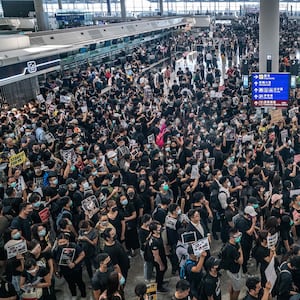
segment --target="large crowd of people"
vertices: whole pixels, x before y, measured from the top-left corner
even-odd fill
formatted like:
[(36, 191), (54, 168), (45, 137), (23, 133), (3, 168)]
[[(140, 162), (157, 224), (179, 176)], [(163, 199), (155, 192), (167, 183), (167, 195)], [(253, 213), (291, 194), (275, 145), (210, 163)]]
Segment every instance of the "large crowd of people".
[[(49, 77), (45, 84), (44, 94), (17, 109), (3, 104), (0, 122), (1, 181), (0, 194), (0, 256), (2, 272), (0, 288), (0, 299), (55, 299), (55, 278), (63, 276), (74, 300), (79, 289), (81, 299), (86, 299), (88, 287), (92, 289), (94, 300), (125, 300), (126, 283), (135, 279), (128, 277), (131, 256), (141, 255), (144, 262), (144, 283), (137, 284), (135, 291), (137, 299), (148, 299), (145, 283), (156, 282), (159, 294), (168, 292), (164, 276), (168, 268), (178, 279), (172, 299), (222, 300), (220, 270), (225, 270), (230, 282), (230, 300), (237, 300), (243, 285), (247, 287), (246, 299), (269, 299), (276, 296), (281, 300), (300, 300), (300, 246), (296, 244), (300, 234), (300, 136), (298, 103), (300, 98), (298, 89), (292, 90), (288, 109), (275, 119), (270, 111), (252, 108), (250, 90), (243, 87), (239, 66), (244, 58), (248, 61), (249, 72), (258, 71), (258, 35), (257, 16), (247, 16), (234, 27), (214, 24), (212, 37), (207, 30), (198, 35), (183, 32), (162, 41), (153, 51), (141, 46), (136, 49), (122, 67), (115, 69), (89, 66), (84, 70), (76, 70), (67, 77)], [(289, 71), (291, 62), (299, 46), (297, 26), (282, 16), (281, 22), (280, 71)], [(201, 240), (222, 240), (223, 246), (218, 256), (212, 256), (212, 248), (198, 252), (192, 243)], [(174, 52), (178, 44), (184, 48), (184, 55), (196, 49), (197, 54), (191, 70), (189, 55), (183, 57), (183, 67), (177, 65)], [(168, 64), (162, 69), (143, 71), (147, 63), (170, 57)], [(248, 271), (250, 257), (254, 258), (259, 268), (259, 279)], [(271, 263), (277, 276), (276, 282), (271, 283), (266, 273)], [(82, 276), (83, 268), (87, 273), (87, 279)], [(108, 93), (103, 93), (104, 87), (109, 87)]]

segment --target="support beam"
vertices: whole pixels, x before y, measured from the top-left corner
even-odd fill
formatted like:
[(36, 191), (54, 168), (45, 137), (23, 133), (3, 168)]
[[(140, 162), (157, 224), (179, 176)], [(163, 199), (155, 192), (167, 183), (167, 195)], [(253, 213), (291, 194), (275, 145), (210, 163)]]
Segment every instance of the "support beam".
[(278, 72), (279, 66), (279, 21), (280, 23), (279, 14), (279, 0), (260, 0), (259, 26), (259, 72), (267, 72), (267, 58), (271, 58), (272, 62), (272, 72)]

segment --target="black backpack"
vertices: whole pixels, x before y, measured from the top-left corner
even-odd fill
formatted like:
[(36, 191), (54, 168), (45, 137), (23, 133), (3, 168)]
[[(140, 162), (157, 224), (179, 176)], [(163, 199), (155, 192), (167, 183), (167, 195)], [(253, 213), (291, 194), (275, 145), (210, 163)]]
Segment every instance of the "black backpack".
[(160, 72), (158, 76), (158, 81), (161, 83), (163, 83), (164, 79), (163, 81), (163, 76)]
[(151, 245), (153, 241), (152, 238), (150, 238), (146, 241), (145, 245), (144, 256), (144, 260), (147, 262), (153, 262), (154, 259), (151, 248)]
[(277, 278), (275, 282), (274, 286), (272, 290), (272, 296), (274, 297), (280, 295), (280, 288), (281, 276), (283, 273), (287, 273), (291, 274), (292, 273), (288, 270), (282, 270), (283, 265), (287, 264), (285, 263), (287, 262), (283, 262), (280, 266), (276, 268), (276, 272)]

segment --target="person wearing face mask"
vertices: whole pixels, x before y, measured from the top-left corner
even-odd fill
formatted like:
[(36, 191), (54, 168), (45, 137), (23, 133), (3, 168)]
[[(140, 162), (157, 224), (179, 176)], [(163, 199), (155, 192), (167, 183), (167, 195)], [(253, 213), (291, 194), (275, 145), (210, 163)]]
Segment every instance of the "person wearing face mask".
[(271, 198), (271, 204), (272, 206), (270, 211), (270, 215), (276, 217), (279, 223), (281, 218), (284, 213), (284, 209), (282, 207), (283, 202), (282, 198), (282, 194), (273, 194)]
[(123, 289), (125, 282), (125, 280), (123, 276), (119, 273), (114, 271), (109, 275), (106, 290), (100, 295), (99, 300), (125, 300), (124, 295)]
[(57, 173), (53, 171), (48, 171), (47, 174), (47, 180), (49, 184), (49, 186), (44, 186), (43, 191), (43, 195), (46, 196), (46, 200), (48, 203), (49, 204), (53, 202), (57, 202), (55, 201), (60, 197), (58, 193), (59, 183), (59, 181)]
[(108, 216), (106, 212), (101, 212), (101, 214), (99, 218), (99, 220), (95, 227), (98, 231), (98, 243), (100, 251), (104, 252), (103, 251), (104, 247), (104, 239), (102, 235), (105, 229), (107, 228), (111, 228), (115, 229), (113, 225), (109, 222)]
[(120, 211), (120, 209), (117, 205), (116, 201), (111, 199), (107, 201), (108, 210), (107, 214), (109, 222), (112, 224), (116, 231), (117, 235), (117, 239), (122, 243), (125, 241), (125, 237), (126, 223), (124, 219), (123, 215)]
[(169, 185), (166, 181), (162, 181), (158, 183), (159, 185), (159, 191), (156, 196), (155, 200), (155, 204), (157, 205), (161, 203), (162, 203), (163, 198), (165, 200), (167, 200), (168, 204), (173, 203), (174, 199), (173, 193), (171, 189), (170, 190)]
[(297, 177), (298, 172), (297, 163), (291, 158), (289, 158), (286, 162), (286, 168), (285, 168), (283, 176), (283, 180), (289, 180), (293, 182), (294, 182), (296, 175)]
[(113, 265), (114, 266), (114, 270), (123, 275), (126, 281), (130, 265), (130, 261), (128, 257), (126, 252), (123, 247), (117, 239), (116, 230), (111, 228), (107, 228), (103, 233), (103, 237), (105, 241), (104, 252), (109, 254), (110, 257)]
[(41, 211), (45, 208), (44, 206), (41, 202), (41, 196), (37, 193), (32, 193), (29, 198), (29, 202), (32, 203), (33, 210), (31, 216), (31, 217), (33, 224), (35, 224), (42, 223), (41, 216), (40, 218), (39, 212)]
[(38, 241), (41, 247), (41, 251), (43, 252), (47, 252), (51, 250), (52, 246), (49, 240), (48, 232), (45, 226), (44, 226), (40, 224), (34, 224), (32, 228), (32, 236), (34, 240)]
[(242, 234), (241, 245), (243, 252), (243, 258), (244, 256), (242, 268), (244, 275), (248, 272), (247, 264), (250, 257), (252, 246), (254, 236), (256, 236), (256, 229), (257, 213), (253, 207), (254, 206), (246, 206), (244, 210), (244, 215), (239, 217), (235, 222), (235, 226)]
[(165, 174), (164, 174), (168, 179), (168, 180), (170, 187), (171, 191), (172, 189), (174, 199), (177, 199), (179, 192), (178, 179), (177, 181), (178, 174), (178, 170), (174, 165), (170, 164), (168, 164), (165, 170)]
[[(121, 195), (119, 200), (120, 204), (120, 211), (123, 215), (126, 226), (125, 231), (125, 245), (129, 255), (133, 257), (134, 256), (136, 255), (136, 251), (139, 247), (138, 239), (137, 226), (137, 214), (133, 203), (127, 199), (126, 195)], [(131, 193), (130, 189), (129, 191), (129, 195)]]
[(25, 260), (24, 266), (24, 270), (21, 275), (20, 280), (20, 287), (24, 294), (28, 295), (32, 295), (33, 298), (40, 299), (44, 299), (49, 296), (48, 288), (51, 286), (51, 277), (49, 271), (45, 268), (39, 266), (34, 258), (29, 258)]
[(19, 207), (22, 202), (22, 198), (16, 196), (16, 190), (12, 187), (7, 187), (6, 191), (5, 192), (6, 196), (4, 198), (2, 202), (4, 211), (5, 211), (5, 215), (10, 215), (14, 217), (15, 217), (18, 215), (19, 211)]
[(242, 234), (235, 228), (231, 228), (229, 231), (229, 240), (221, 250), (220, 255), (221, 260), (220, 265), (220, 269), (228, 270), (226, 271), (230, 279), (230, 300), (238, 300), (239, 295), (241, 290), (244, 285), (244, 281), (242, 277), (241, 270), (241, 266), (243, 263), (243, 251), (240, 245)]
[[(265, 271), (273, 257), (275, 258), (276, 256), (275, 246), (270, 249), (268, 247), (267, 239), (268, 235), (270, 235), (268, 231), (264, 230), (259, 232), (258, 237), (257, 243), (252, 250), (252, 255), (255, 259), (258, 265), (259, 264), (260, 264), (260, 268), (261, 282), (262, 286), (265, 286), (267, 282), (267, 279), (265, 275)], [(278, 264), (276, 260), (276, 265)]]
[(138, 223), (143, 215), (144, 211), (144, 204), (142, 200), (136, 191), (134, 187), (135, 186), (129, 186), (127, 187), (127, 191), (126, 193), (128, 197), (128, 201), (133, 204), (136, 212), (137, 218)]
[(261, 282), (258, 277), (251, 277), (246, 280), (247, 294), (245, 298), (242, 300), (268, 300), (270, 296), (271, 290), (271, 285), (268, 281), (263, 289)]
[[(60, 274), (63, 276), (67, 283), (72, 296), (72, 300), (78, 299), (77, 298), (76, 286), (80, 291), (82, 299), (86, 299), (86, 287), (84, 282), (82, 278), (82, 262), (85, 256), (85, 252), (76, 244), (69, 241), (68, 236), (64, 234), (60, 234), (57, 239), (57, 248), (54, 249), (53, 253), (53, 257), (56, 263), (60, 270)], [(63, 254), (67, 251), (72, 251), (73, 255), (70, 256), (70, 259), (66, 260)]]
[(200, 191), (203, 192), (206, 198), (209, 199), (210, 192), (209, 187), (210, 189), (211, 179), (210, 181), (211, 175), (211, 170), (209, 164), (205, 162), (204, 162), (200, 164), (200, 169), (201, 169), (199, 181), (200, 185)]
[(35, 187), (36, 188), (42, 188), (44, 180), (45, 172), (46, 171), (42, 170), (42, 165), (40, 161), (37, 161), (33, 163), (33, 165), (34, 173), (30, 179), (32, 180)]
[(97, 257), (97, 262), (98, 260), (99, 267), (94, 274), (92, 280), (92, 288), (93, 292), (94, 300), (98, 300), (100, 296), (105, 290), (107, 286), (109, 276), (114, 270), (113, 266), (111, 262), (111, 259), (107, 253), (100, 253)]
[(31, 215), (33, 208), (32, 209), (32, 204), (28, 202), (24, 203), (20, 203), (20, 211), (18, 216), (13, 219), (10, 227), (13, 229), (18, 229), (26, 240), (29, 241), (31, 240), (31, 227), (32, 223), (30, 215)]
[(177, 204), (173, 203), (174, 204), (170, 204), (168, 210), (168, 214), (165, 219), (166, 229), (168, 244), (170, 248), (170, 252), (169, 257), (172, 267), (172, 275), (175, 275), (177, 270), (179, 269), (178, 266), (179, 262), (176, 253), (176, 247), (178, 239), (178, 236), (177, 231), (181, 228), (181, 224), (179, 220), (179, 217), (182, 213), (180, 208)]
[(81, 247), (85, 254), (84, 262), (86, 267), (89, 278), (92, 280), (93, 274), (92, 264), (93, 265), (95, 265), (96, 248), (98, 241), (98, 235), (97, 231), (93, 226), (92, 222), (84, 220), (80, 222), (79, 227), (78, 245)]
[(151, 196), (147, 182), (145, 179), (140, 179), (139, 183), (138, 192), (137, 192), (143, 204), (143, 210), (144, 214), (151, 214), (154, 208), (153, 201), (153, 196)]

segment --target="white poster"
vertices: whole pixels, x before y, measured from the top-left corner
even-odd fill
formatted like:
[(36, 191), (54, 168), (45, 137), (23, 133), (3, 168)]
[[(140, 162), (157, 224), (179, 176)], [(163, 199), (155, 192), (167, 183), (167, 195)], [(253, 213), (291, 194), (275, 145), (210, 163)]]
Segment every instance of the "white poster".
[(86, 215), (88, 215), (89, 218), (92, 218), (99, 210), (98, 200), (97, 199), (95, 195), (92, 195), (82, 201), (82, 207)]
[(6, 249), (7, 253), (7, 258), (9, 259), (13, 257), (15, 257), (19, 254), (22, 254), (27, 252), (27, 245), (25, 240), (21, 240), (11, 245), (7, 245)]
[(271, 292), (273, 288), (276, 281), (277, 277), (275, 269), (274, 260), (274, 255), (272, 259), (270, 262), (265, 271), (265, 274), (267, 281), (271, 283), (271, 288), (270, 292)]
[(207, 237), (202, 239), (201, 239), (193, 243), (192, 246), (194, 254), (199, 257), (203, 251), (207, 251), (211, 249), (210, 248), (209, 242)]
[(276, 233), (270, 236), (267, 236), (267, 246), (270, 250), (273, 247), (275, 247), (278, 241), (278, 233)]

